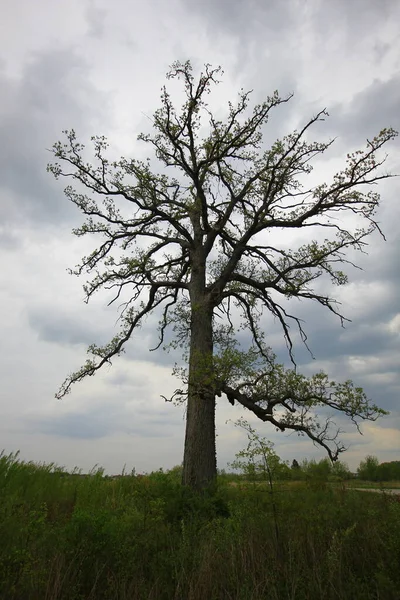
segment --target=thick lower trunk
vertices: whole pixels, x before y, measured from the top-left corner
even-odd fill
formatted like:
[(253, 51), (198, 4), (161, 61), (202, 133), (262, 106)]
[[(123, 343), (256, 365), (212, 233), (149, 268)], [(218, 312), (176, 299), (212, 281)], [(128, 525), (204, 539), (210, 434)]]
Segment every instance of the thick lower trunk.
[(183, 484), (189, 486), (193, 489), (200, 490), (212, 484), (216, 478), (216, 463), (215, 398), (212, 361), (213, 354), (212, 311), (208, 305), (200, 301), (197, 305), (192, 305), (191, 333), (189, 369), (189, 382), (183, 469)]

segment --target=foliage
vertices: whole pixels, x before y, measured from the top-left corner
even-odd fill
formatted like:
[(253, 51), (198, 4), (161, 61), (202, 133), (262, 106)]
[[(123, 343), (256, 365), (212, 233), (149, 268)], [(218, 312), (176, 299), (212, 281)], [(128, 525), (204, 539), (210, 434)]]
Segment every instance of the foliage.
[[(378, 598), (397, 600), (400, 584), (400, 504), (387, 495), (347, 491), (339, 487), (313, 490), (304, 486), (286, 487), (272, 497), (260, 488), (221, 485), (216, 493), (195, 494), (174, 481), (174, 473), (158, 471), (144, 476), (126, 475), (113, 478), (103, 476), (98, 468), (89, 475), (69, 474), (54, 465), (37, 465), (20, 461), (16, 455), (1, 454), (0, 460), (0, 597), (4, 600), (108, 600), (112, 598), (120, 600), (202, 600), (206, 598), (231, 598), (235, 600), (251, 600), (291, 598), (301, 600), (372, 600)], [(276, 505), (279, 518), (279, 544), (275, 534), (272, 499)]]
[(400, 480), (400, 461), (396, 461), (386, 462), (379, 464), (377, 457), (369, 455), (364, 460), (360, 462), (357, 472), (359, 479), (367, 481), (380, 481), (380, 482)]
[(235, 422), (235, 426), (244, 430), (247, 434), (248, 442), (247, 447), (236, 454), (236, 460), (229, 464), (234, 470), (238, 470), (247, 478), (254, 481), (261, 480), (271, 483), (275, 480), (282, 480), (290, 478), (290, 471), (287, 463), (283, 462), (274, 450), (274, 443), (260, 436), (252, 426), (244, 419), (240, 418)]
[(376, 481), (378, 478), (378, 473), (379, 463), (378, 459), (374, 456), (368, 455), (365, 460), (361, 461), (359, 466), (357, 470), (358, 478), (371, 481)]
[(351, 479), (352, 475), (347, 464), (341, 461), (337, 461), (332, 464), (331, 473), (332, 476), (339, 480), (346, 480)]
[(350, 472), (347, 464), (342, 461), (331, 461), (327, 458), (324, 458), (317, 461), (313, 459), (309, 460), (304, 460), (294, 468), (292, 464), (291, 473), (292, 480), (306, 480), (315, 485), (330, 482), (350, 480), (352, 476)]
[(378, 477), (379, 481), (391, 481), (395, 480), (400, 481), (400, 461), (393, 461), (389, 462), (385, 462), (380, 464), (378, 468)]
[[(321, 419), (315, 411), (319, 408), (325, 407), (344, 413), (356, 424), (358, 419), (374, 419), (388, 413), (369, 401), (362, 388), (355, 386), (350, 380), (340, 383), (330, 380), (327, 374), (320, 372), (308, 378), (293, 369), (288, 369), (276, 363), (274, 354), (269, 350), (268, 366), (263, 368), (258, 359), (254, 359), (252, 350), (245, 352), (235, 349), (234, 360), (223, 357), (224, 369), (230, 369), (229, 375), (225, 374), (225, 380), (230, 383), (222, 386), (230, 399), (237, 400), (245, 407), (255, 413), (257, 417), (263, 421), (272, 423), (277, 429), (283, 431), (287, 429), (295, 431), (300, 435), (306, 435), (326, 450), (331, 460), (335, 460), (346, 448), (338, 439), (339, 431), (330, 417)], [(236, 342), (232, 342), (230, 354), (233, 354), (232, 346), (236, 346)], [(280, 414), (274, 413), (279, 408)], [(218, 375), (218, 365), (216, 371)]]

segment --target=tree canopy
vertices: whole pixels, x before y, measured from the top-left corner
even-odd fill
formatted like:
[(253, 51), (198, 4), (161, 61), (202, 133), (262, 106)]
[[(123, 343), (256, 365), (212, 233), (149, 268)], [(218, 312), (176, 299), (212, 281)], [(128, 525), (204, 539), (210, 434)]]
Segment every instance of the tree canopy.
[[(339, 304), (319, 284), (327, 275), (334, 285), (345, 285), (348, 280), (343, 267), (354, 265), (346, 253), (363, 250), (368, 236), (380, 228), (375, 215), (380, 197), (372, 186), (391, 175), (382, 170), (386, 156), (379, 151), (397, 135), (393, 129), (384, 129), (366, 143), (365, 148), (348, 154), (344, 167), (326, 184), (306, 185), (314, 161), (328, 151), (334, 141), (316, 142), (308, 141), (313, 126), (328, 116), (324, 109), (304, 123), (303, 127), (268, 145), (262, 139), (271, 112), (292, 98), (279, 96), (278, 91), (250, 109), (250, 92), (241, 91), (236, 101), (229, 103), (224, 119), (215, 117), (206, 100), (223, 73), (207, 64), (197, 80), (190, 63), (175, 62), (166, 78), (183, 82), (183, 105), (177, 110), (166, 86), (161, 91), (161, 105), (152, 118), (153, 133), (141, 134), (137, 138), (150, 147), (158, 163), (129, 158), (112, 161), (107, 158), (108, 142), (103, 136), (93, 136), (94, 162), (86, 162), (86, 147), (78, 141), (75, 130), (65, 131), (66, 140), (53, 145), (54, 162), (48, 168), (54, 176), (71, 178), (74, 185), (65, 187), (66, 196), (87, 218), (74, 234), (98, 236), (102, 241), (71, 273), (91, 276), (84, 287), (87, 301), (102, 288), (116, 293), (110, 303), (121, 302), (120, 331), (105, 347), (89, 346), (90, 357), (82, 368), (68, 377), (56, 396), (61, 399), (75, 383), (93, 374), (120, 353), (151, 312), (160, 316), (158, 347), (164, 344), (167, 327), (173, 331), (175, 344), (188, 350), (188, 369), (181, 372), (184, 385), (173, 397), (188, 400), (183, 482), (198, 488), (210, 482), (216, 474), (215, 441), (215, 397), (224, 395), (282, 431), (293, 430), (324, 447), (333, 460), (345, 449), (331, 416), (318, 418), (317, 408), (324, 407), (334, 413), (339, 411), (356, 423), (361, 419), (373, 420), (383, 413), (353, 382), (335, 383), (322, 372), (309, 378), (277, 364), (263, 328), (262, 314), (269, 312), (279, 321), (293, 363), (293, 323), (305, 344), (307, 340), (302, 321), (281, 301), (289, 297), (315, 302), (344, 320)], [(309, 242), (298, 245), (292, 240), (293, 233), (305, 228), (309, 231)], [(249, 344), (244, 349), (237, 339), (238, 328), (249, 332)], [(279, 232), (281, 244), (270, 242), (273, 232)]]

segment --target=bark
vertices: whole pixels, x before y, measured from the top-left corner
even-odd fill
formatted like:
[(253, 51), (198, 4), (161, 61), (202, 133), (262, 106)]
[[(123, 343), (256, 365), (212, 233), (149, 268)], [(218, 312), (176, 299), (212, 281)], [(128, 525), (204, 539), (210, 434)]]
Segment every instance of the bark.
[(212, 312), (205, 307), (200, 307), (193, 312), (191, 334), (189, 373), (189, 383), (183, 468), (183, 484), (198, 490), (212, 484), (216, 477), (215, 408), (216, 404), (212, 373)]
[(205, 276), (205, 261), (201, 255), (202, 248), (193, 259), (193, 269), (190, 289), (191, 303), (191, 328), (189, 370), (188, 395), (182, 483), (194, 489), (200, 490), (212, 484), (216, 478), (216, 448), (215, 411), (216, 405), (213, 372), (213, 325), (212, 320), (213, 310), (210, 298), (206, 295)]

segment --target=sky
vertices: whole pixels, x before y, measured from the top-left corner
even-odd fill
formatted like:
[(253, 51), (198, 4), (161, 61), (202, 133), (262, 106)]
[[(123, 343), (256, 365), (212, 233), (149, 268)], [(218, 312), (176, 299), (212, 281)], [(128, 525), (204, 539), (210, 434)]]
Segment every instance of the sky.
[[(54, 396), (66, 376), (84, 364), (89, 343), (105, 343), (117, 333), (117, 312), (101, 294), (86, 306), (81, 281), (66, 272), (96, 245), (94, 240), (74, 238), (70, 230), (82, 223), (82, 216), (63, 194), (63, 185), (46, 172), (53, 143), (62, 138), (61, 130), (74, 128), (79, 139), (87, 142), (92, 135), (106, 134), (115, 154), (145, 159), (148, 149), (136, 141), (137, 134), (149, 128), (149, 116), (160, 106), (160, 91), (170, 64), (190, 59), (197, 73), (206, 62), (224, 67), (224, 78), (212, 100), (216, 110), (223, 111), (240, 89), (253, 89), (252, 100), (257, 103), (277, 89), (284, 96), (293, 92), (293, 99), (273, 116), (265, 137), (266, 141), (289, 133), (325, 107), (330, 117), (316, 129), (316, 136), (337, 140), (313, 174), (321, 182), (330, 180), (333, 170), (343, 165), (346, 153), (361, 147), (384, 127), (400, 128), (400, 3), (395, 0), (283, 0), (279, 2), (260, 0), (148, 0), (58, 0), (3, 0), (0, 30), (0, 327), (0, 451), (19, 452), (22, 459), (57, 464), (71, 469), (76, 466), (86, 472), (98, 464), (111, 474), (135, 468), (138, 473), (175, 466), (183, 461), (184, 409), (162, 400), (180, 384), (171, 374), (176, 357), (162, 352), (149, 352), (155, 339), (156, 321), (151, 319), (130, 341), (126, 354), (100, 373), (75, 386), (70, 395), (59, 401)], [(344, 328), (324, 310), (302, 303), (296, 304), (297, 314), (303, 318), (314, 360), (299, 344), (296, 348), (299, 369), (307, 375), (322, 369), (338, 380), (352, 379), (391, 415), (362, 425), (363, 436), (341, 420), (348, 449), (342, 458), (354, 471), (366, 454), (376, 455), (381, 462), (400, 459), (400, 204), (400, 178), (380, 183), (381, 204), (378, 219), (387, 241), (373, 234), (366, 254), (356, 258), (362, 270), (348, 269), (349, 284), (333, 290), (350, 322)], [(323, 452), (306, 439), (280, 433), (223, 399), (217, 405), (217, 442), (218, 466), (224, 469), (246, 442), (245, 435), (232, 424), (240, 416), (250, 419), (261, 435), (274, 442), (277, 453), (287, 461), (324, 457)], [(282, 332), (272, 323), (266, 337), (280, 359), (288, 362)], [(388, 147), (387, 170), (399, 174), (400, 143), (398, 139)]]

